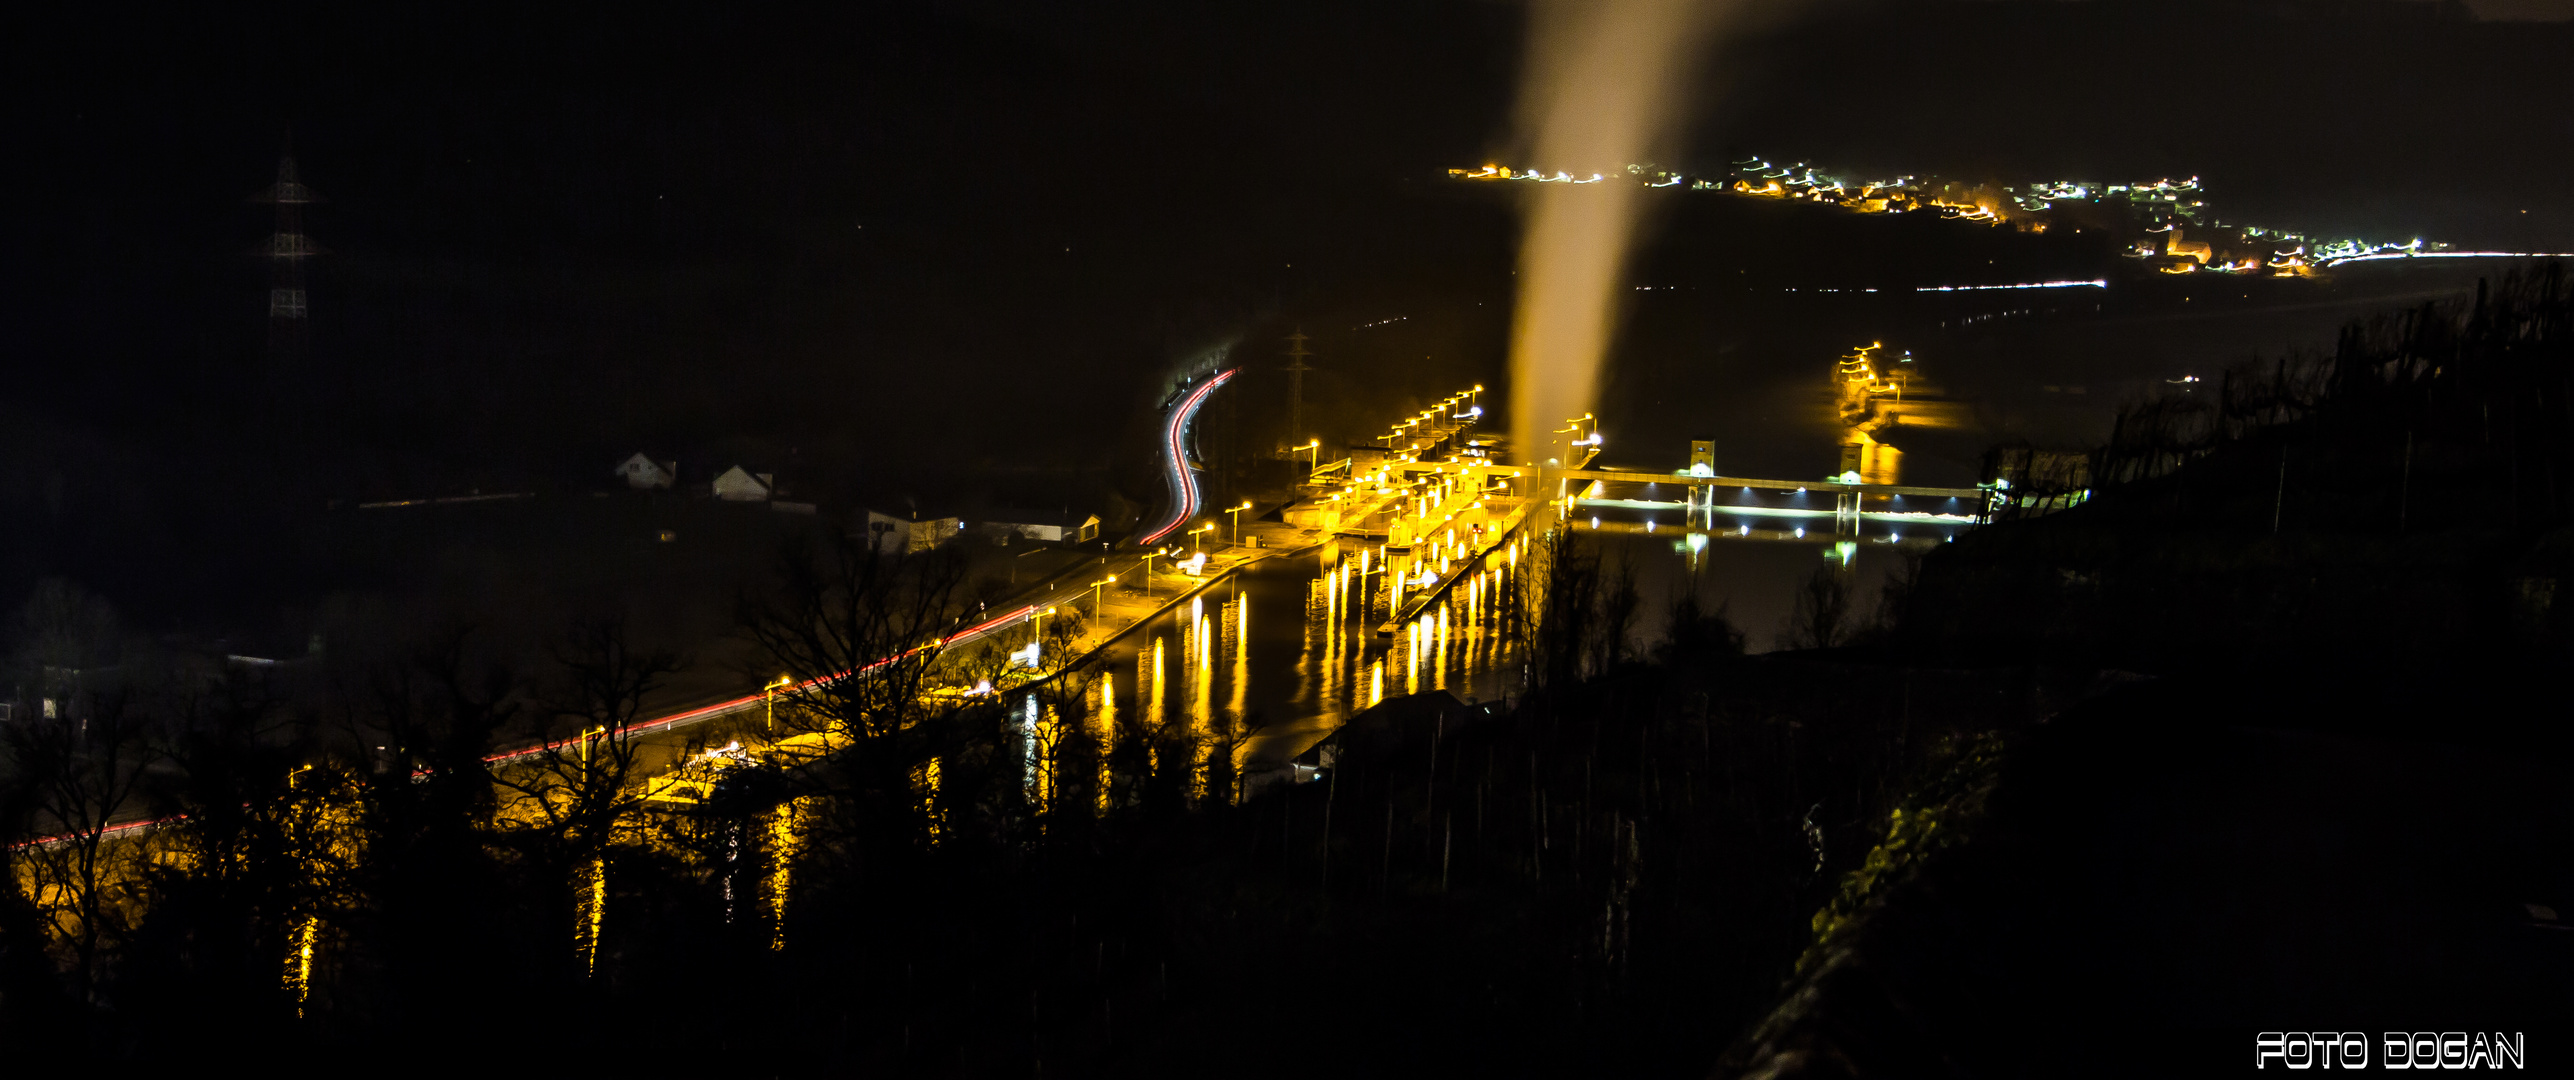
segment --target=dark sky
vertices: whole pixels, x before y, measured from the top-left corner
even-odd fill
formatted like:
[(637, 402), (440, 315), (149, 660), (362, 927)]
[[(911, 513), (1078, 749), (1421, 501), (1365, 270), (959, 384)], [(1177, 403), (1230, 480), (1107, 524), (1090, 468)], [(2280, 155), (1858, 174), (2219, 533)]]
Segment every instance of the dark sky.
[[(2473, 8), (2453, 4), (2324, 0), (2170, 0), (2131, 2), (2022, 2), (1828, 5), (1834, 16), (1806, 18), (1737, 51), (1726, 64), (1745, 87), (1716, 108), (1707, 140), (1883, 169), (1999, 179), (2079, 178), (2109, 181), (2167, 175), (2204, 177), (2230, 220), (2498, 245), (2574, 244), (2574, 115), (2552, 105), (2574, 64), (2574, 23), (2475, 20)], [(2574, 14), (2574, 4), (2478, 4), (2498, 14)]]
[[(1439, 170), (1505, 150), (1520, 11), (1502, 3), (1372, 0), (1342, 3), (883, 3), (756, 13), (737, 6), (37, 6), (8, 15), (5, 114), (16, 154), (0, 224), (0, 330), (13, 366), (0, 406), (107, 441), (224, 446), (280, 399), (330, 418), (317, 486), (362, 494), (584, 474), (638, 447), (893, 472), (949, 461), (990, 468), (1105, 458), (1131, 441), (1168, 371), (1233, 340), (1256, 360), (1296, 325), (1323, 334), (1336, 394), (1428, 395), (1497, 373), (1511, 253), (1508, 207), (1437, 185)], [(1712, 58), (1691, 167), (1742, 149), (1868, 168), (2018, 179), (2199, 173), (2240, 219), (2501, 244), (2571, 244), (2567, 24), (2477, 23), (2432, 3), (1821, 2)], [(262, 353), (261, 209), (241, 200), (264, 184), (289, 127), (307, 180), (325, 195), (307, 227), (333, 253), (315, 269), (316, 339), (304, 368), (281, 372)], [(1399, 314), (1403, 330), (1359, 341), (1346, 328)]]

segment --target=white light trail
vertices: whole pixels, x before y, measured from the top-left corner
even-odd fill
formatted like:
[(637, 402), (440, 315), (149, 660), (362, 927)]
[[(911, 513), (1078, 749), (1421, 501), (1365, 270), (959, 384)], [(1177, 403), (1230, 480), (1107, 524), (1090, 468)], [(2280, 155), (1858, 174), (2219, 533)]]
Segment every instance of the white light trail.
[(1211, 377), (1174, 410), (1164, 436), (1165, 463), (1172, 471), (1171, 480), (1174, 498), (1173, 515), (1169, 521), (1138, 540), (1140, 545), (1149, 545), (1157, 542), (1193, 517), (1200, 505), (1200, 494), (1195, 475), (1189, 466), (1185, 443), (1187, 428), (1208, 396), (1235, 374), (1235, 370), (1228, 369)]
[(2330, 266), (2350, 263), (2401, 259), (2478, 258), (2574, 258), (2574, 253), (2467, 251), (2427, 251), (2393, 250), (2360, 255), (2317, 259), (2315, 266)]
[(1917, 287), (1916, 291), (1930, 292), (2047, 289), (2081, 287), (2108, 288), (2107, 279), (2091, 279), (2004, 284), (1950, 286), (1931, 286)]

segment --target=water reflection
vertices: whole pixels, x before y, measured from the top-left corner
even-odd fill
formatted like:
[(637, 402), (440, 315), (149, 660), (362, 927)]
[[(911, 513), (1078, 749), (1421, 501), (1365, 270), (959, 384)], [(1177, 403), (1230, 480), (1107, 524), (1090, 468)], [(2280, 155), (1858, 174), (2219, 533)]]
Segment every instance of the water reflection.
[[(1149, 732), (1174, 723), (1197, 746), (1231, 747), (1234, 766), (1246, 775), (1276, 768), (1349, 718), (1392, 695), (1443, 689), (1468, 702), (1504, 699), (1517, 693), (1520, 654), (1512, 633), (1532, 539), (1523, 534), (1495, 551), (1410, 621), (1389, 625), (1384, 552), (1376, 542), (1346, 538), (1262, 562), (1155, 617), (1105, 650), (1093, 695), (1085, 703), (1094, 740), (1111, 741), (1123, 716)], [(1854, 596), (1872, 596), (1901, 555), (1882, 531), (1843, 545), (1826, 530), (1804, 540), (1779, 527), (1742, 532), (1719, 516), (1716, 529), (1645, 526), (1646, 515), (1602, 509), (1599, 529), (1573, 522), (1577, 540), (1634, 569), (1647, 607), (1640, 621), (1638, 647), (1660, 631), (1659, 609), (1683, 590), (1695, 590), (1710, 609), (1725, 607), (1756, 650), (1769, 647), (1786, 617), (1792, 594), (1820, 558), (1838, 559), (1851, 571)], [(1114, 785), (1102, 754), (1097, 789), (1104, 809)]]
[[(1516, 544), (1488, 559), (1484, 571), (1462, 577), (1440, 600), (1403, 625), (1389, 626), (1384, 552), (1372, 541), (1341, 540), (1263, 562), (1156, 617), (1107, 649), (1091, 708), (1094, 738), (1111, 739), (1119, 716), (1134, 716), (1148, 732), (1172, 723), (1199, 745), (1234, 746), (1236, 768), (1256, 772), (1300, 751), (1344, 720), (1393, 694), (1445, 689), (1468, 701), (1504, 696), (1512, 650), (1504, 631), (1505, 596), (1520, 560)], [(1255, 620), (1253, 608), (1283, 613)]]

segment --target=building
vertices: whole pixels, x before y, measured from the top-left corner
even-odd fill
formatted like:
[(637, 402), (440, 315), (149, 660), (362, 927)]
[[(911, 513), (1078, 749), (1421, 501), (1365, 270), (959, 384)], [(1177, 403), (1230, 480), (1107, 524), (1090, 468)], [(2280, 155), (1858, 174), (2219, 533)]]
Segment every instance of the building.
[(957, 539), (965, 531), (965, 523), (955, 515), (918, 518), (892, 515), (869, 509), (863, 522), (853, 522), (872, 548), (883, 554), (894, 554), (929, 550)]
[(640, 450), (617, 466), (613, 473), (624, 478), (631, 488), (638, 490), (665, 490), (674, 486), (678, 470), (677, 461), (656, 462)]
[(974, 530), (992, 536), (997, 543), (1007, 543), (1012, 535), (1049, 543), (1080, 543), (1097, 539), (1102, 521), (1096, 514), (1083, 514), (1065, 510), (1052, 512), (1011, 508), (993, 510), (972, 524)]
[(2189, 259), (2203, 265), (2212, 261), (2214, 257), (2213, 247), (2208, 242), (2185, 240), (2183, 230), (2176, 227), (2169, 232), (2166, 239), (2165, 254), (2177, 258)]
[(751, 473), (738, 464), (726, 470), (713, 481), (711, 490), (714, 497), (721, 500), (748, 502), (769, 500), (774, 494), (775, 478), (773, 473)]

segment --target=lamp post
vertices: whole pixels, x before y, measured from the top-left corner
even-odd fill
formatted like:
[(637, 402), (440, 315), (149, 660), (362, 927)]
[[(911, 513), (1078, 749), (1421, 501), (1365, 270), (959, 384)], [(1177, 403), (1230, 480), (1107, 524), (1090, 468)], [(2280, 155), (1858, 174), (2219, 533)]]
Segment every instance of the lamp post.
[(764, 686), (764, 695), (766, 707), (766, 729), (770, 734), (774, 735), (774, 695), (779, 688), (792, 686), (793, 682), (792, 675), (781, 674), (778, 679)]
[(1038, 661), (1038, 665), (1031, 665), (1042, 671), (1042, 620), (1046, 615), (1055, 613), (1056, 608), (1050, 606), (1036, 611), (1031, 615), (1032, 633), (1032, 646), (1036, 649), (1034, 655)]
[(1190, 531), (1193, 554), (1202, 551), (1200, 544), (1202, 535), (1213, 530), (1216, 526), (1211, 521), (1198, 528)]
[(1167, 549), (1158, 549), (1145, 553), (1142, 558), (1143, 587), (1148, 596), (1152, 596), (1152, 582), (1150, 564), (1152, 559), (1167, 554)]
[(1301, 449), (1309, 451), (1309, 477), (1319, 466), (1319, 450), (1320, 442), (1318, 437), (1310, 440), (1308, 444), (1291, 449)]
[(1103, 589), (1106, 584), (1114, 583), (1117, 579), (1114, 575), (1108, 575), (1102, 580), (1093, 582), (1089, 586), (1094, 594), (1094, 619), (1103, 618)]
[(1232, 546), (1239, 546), (1239, 514), (1251, 508), (1253, 504), (1248, 500), (1240, 506), (1225, 511), (1232, 519)]

